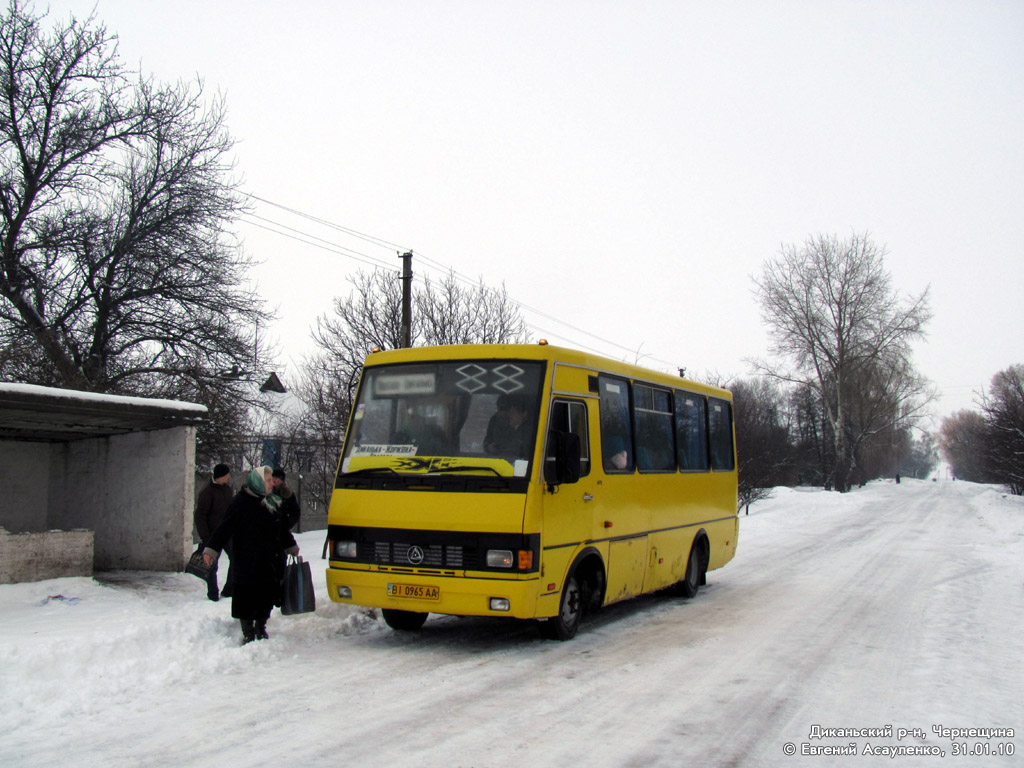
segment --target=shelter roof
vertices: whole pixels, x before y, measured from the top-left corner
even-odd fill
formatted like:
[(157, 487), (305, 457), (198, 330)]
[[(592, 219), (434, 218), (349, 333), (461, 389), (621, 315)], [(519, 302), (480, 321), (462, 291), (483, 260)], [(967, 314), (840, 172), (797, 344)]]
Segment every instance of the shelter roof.
[(202, 422), (207, 413), (206, 406), (178, 401), (100, 394), (23, 384), (0, 382), (0, 440), (17, 440), (59, 442), (192, 425)]

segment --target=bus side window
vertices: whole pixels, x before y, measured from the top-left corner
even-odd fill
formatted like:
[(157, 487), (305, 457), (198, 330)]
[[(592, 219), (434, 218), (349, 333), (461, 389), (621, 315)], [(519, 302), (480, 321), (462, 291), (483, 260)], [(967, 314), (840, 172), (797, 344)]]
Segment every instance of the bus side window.
[(732, 438), (732, 425), (731, 404), (727, 401), (710, 397), (708, 410), (712, 469), (723, 471), (730, 471), (734, 469), (734, 465)]
[[(575, 434), (579, 437), (580, 449), (580, 477), (588, 475), (590, 470), (590, 459), (587, 412), (586, 404), (578, 401), (555, 400), (552, 404), (549, 419), (549, 440), (545, 460), (546, 467), (554, 464), (555, 460), (553, 442), (551, 433), (563, 432)], [(546, 472), (551, 471), (546, 468)]]
[(606, 472), (621, 472), (632, 473), (634, 468), (632, 433), (629, 399), (629, 383), (624, 380), (599, 375), (601, 445), (603, 466)]
[(708, 463), (706, 406), (704, 397), (689, 392), (675, 391), (678, 465), (680, 469), (686, 471), (707, 471)]
[(670, 392), (639, 384), (634, 384), (634, 420), (636, 432), (636, 461), (638, 470), (642, 472), (676, 471), (676, 452), (673, 438), (672, 411), (672, 396)]

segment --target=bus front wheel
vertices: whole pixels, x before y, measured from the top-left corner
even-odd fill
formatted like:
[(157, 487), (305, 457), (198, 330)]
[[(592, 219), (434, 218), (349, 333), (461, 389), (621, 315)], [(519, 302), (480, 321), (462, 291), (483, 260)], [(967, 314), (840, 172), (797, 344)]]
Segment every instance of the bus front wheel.
[(382, 609), (383, 617), (385, 621), (392, 629), (402, 631), (415, 631), (420, 629), (426, 621), (428, 614), (401, 610), (389, 609)]
[(564, 641), (572, 639), (576, 634), (579, 626), (583, 610), (583, 593), (578, 579), (574, 573), (566, 580), (561, 597), (559, 613), (555, 616), (546, 620), (542, 625), (543, 634), (550, 639)]

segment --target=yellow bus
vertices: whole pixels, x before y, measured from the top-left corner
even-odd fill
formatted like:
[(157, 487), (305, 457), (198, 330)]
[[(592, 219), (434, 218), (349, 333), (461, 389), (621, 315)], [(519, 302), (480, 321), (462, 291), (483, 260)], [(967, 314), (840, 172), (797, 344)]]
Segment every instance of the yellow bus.
[(382, 609), (384, 620), (395, 630), (419, 630), (429, 613), (539, 619), (544, 635), (566, 641), (574, 636), (586, 611), (663, 588), (692, 598), (710, 570), (722, 567), (734, 556), (738, 536), (737, 479), (730, 392), (610, 359), (542, 343), (534, 345), (461, 345), (413, 348), (373, 353), (366, 360), (341, 456), (329, 510), (327, 586), (332, 601)]

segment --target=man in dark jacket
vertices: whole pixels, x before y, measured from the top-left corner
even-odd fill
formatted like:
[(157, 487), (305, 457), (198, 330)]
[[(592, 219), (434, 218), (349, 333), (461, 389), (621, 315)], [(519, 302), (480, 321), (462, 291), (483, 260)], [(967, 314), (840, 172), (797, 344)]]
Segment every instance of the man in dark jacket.
[[(194, 514), (194, 524), (201, 541), (200, 546), (204, 545), (223, 521), (234, 494), (229, 484), (231, 479), (230, 468), (227, 464), (220, 463), (214, 467), (212, 481), (199, 493)], [(217, 565), (215, 562), (207, 578), (208, 598), (213, 601), (219, 600), (217, 573)]]
[(234, 498), (222, 524), (213, 532), (204, 551), (204, 560), (209, 564), (215, 561), (227, 540), (232, 540), (232, 570), (234, 574), (232, 601), (232, 616), (240, 620), (244, 643), (267, 638), (266, 624), (273, 606), (280, 604), (285, 554), (297, 555), (300, 549), (275, 508), (277, 500), (272, 493), (270, 467), (260, 467), (250, 472), (243, 487)]
[(273, 470), (272, 479), (273, 493), (281, 498), (279, 510), (289, 530), (293, 530), (299, 522), (301, 512), (297, 497), (286, 483), (286, 472), (279, 467)]

